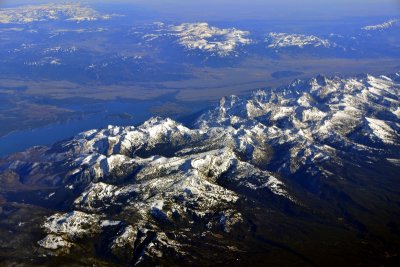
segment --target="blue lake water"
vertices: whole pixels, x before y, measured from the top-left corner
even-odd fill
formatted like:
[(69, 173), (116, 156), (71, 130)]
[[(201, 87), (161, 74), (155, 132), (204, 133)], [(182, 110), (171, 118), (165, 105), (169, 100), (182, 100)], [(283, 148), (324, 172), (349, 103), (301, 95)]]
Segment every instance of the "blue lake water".
[[(81, 119), (71, 120), (67, 122), (54, 124), (32, 130), (17, 131), (5, 136), (0, 137), (0, 157), (16, 152), (22, 151), (30, 147), (38, 145), (49, 145), (62, 140), (70, 138), (80, 132), (92, 129), (105, 127), (109, 125), (116, 125), (123, 126), (140, 124), (153, 115), (149, 111), (149, 107), (159, 104), (158, 101), (148, 102), (127, 102), (115, 101), (99, 104), (93, 104), (70, 106), (67, 107), (76, 111), (81, 111), (88, 114)], [(131, 118), (125, 118), (117, 114), (122, 114), (126, 115), (130, 114)]]

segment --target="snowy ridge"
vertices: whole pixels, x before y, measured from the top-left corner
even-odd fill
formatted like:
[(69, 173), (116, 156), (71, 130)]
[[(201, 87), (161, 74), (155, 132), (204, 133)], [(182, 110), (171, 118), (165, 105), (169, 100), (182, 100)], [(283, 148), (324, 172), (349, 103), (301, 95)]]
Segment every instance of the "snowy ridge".
[[(204, 127), (214, 127), (220, 125), (244, 125), (248, 129), (248, 124), (254, 125), (263, 131), (264, 135), (269, 137), (266, 142), (271, 143), (291, 144), (291, 160), (294, 165), (301, 159), (302, 164), (333, 156), (324, 146), (326, 145), (345, 150), (350, 147), (360, 153), (384, 151), (378, 148), (383, 143), (399, 146), (399, 123), (398, 116), (395, 117), (399, 104), (399, 85), (386, 76), (376, 77), (368, 75), (366, 77), (355, 79), (347, 79), (319, 77), (308, 81), (296, 81), (291, 86), (267, 92), (258, 90), (250, 99), (241, 99), (234, 97), (222, 100), (219, 108), (202, 116), (198, 123)], [(253, 122), (256, 117), (262, 118), (257, 122)], [(379, 118), (375, 118), (375, 114), (380, 114)]]
[(250, 32), (241, 30), (234, 28), (220, 28), (212, 26), (205, 22), (193, 23), (184, 23), (177, 25), (167, 25), (161, 22), (157, 22), (149, 25), (153, 30), (141, 36), (143, 40), (148, 43), (154, 42), (160, 38), (167, 39), (173, 39), (175, 44), (177, 44), (182, 47), (187, 51), (199, 52), (199, 51), (207, 53), (207, 55), (221, 57), (238, 56), (241, 47), (251, 44), (253, 41), (249, 38)]
[(62, 20), (78, 22), (86, 21), (107, 20), (116, 15), (104, 15), (100, 14), (92, 8), (76, 3), (56, 4), (52, 3), (50, 4), (42, 5), (22, 6), (14, 8), (4, 8), (0, 9), (0, 23), (5, 24), (23, 24), (35, 22), (47, 21)]
[[(225, 146), (225, 142), (230, 142), (231, 137), (227, 136), (223, 128), (191, 130), (176, 122), (169, 119), (153, 118), (138, 127), (118, 127), (110, 126), (106, 129), (89, 131), (79, 134), (72, 140), (58, 145), (57, 152), (49, 155), (52, 161), (71, 159), (66, 165), (70, 166), (66, 178), (66, 188), (76, 188), (85, 183), (90, 183), (74, 201), (72, 213), (58, 214), (48, 218), (43, 227), (49, 235), (37, 243), (45, 248), (64, 252), (84, 237), (103, 233), (102, 220), (114, 221), (107, 215), (112, 210), (119, 210), (136, 214), (136, 224), (126, 226), (110, 246), (117, 251), (129, 240), (136, 240), (136, 236), (154, 233), (144, 225), (151, 220), (155, 224), (174, 223), (177, 219), (191, 223), (193, 217), (205, 220), (210, 229), (221, 226), (228, 233), (236, 223), (242, 222), (241, 214), (234, 207), (241, 195), (218, 184), (219, 178), (229, 177), (238, 188), (246, 188), (250, 190), (266, 190), (271, 194), (292, 201), (296, 200), (286, 190), (285, 184), (270, 173), (243, 161), (233, 149)], [(182, 245), (168, 238), (160, 231), (156, 240), (157, 246), (174, 248), (178, 254)], [(157, 257), (159, 250), (152, 251), (153, 246), (149, 246), (145, 252)], [(249, 148), (243, 141), (233, 145), (242, 150)], [(234, 136), (246, 134), (232, 129)], [(251, 180), (246, 180), (248, 176), (252, 176)], [(89, 229), (84, 225), (92, 225)]]
[[(282, 203), (302, 207), (302, 201), (291, 181), (294, 177), (316, 177), (320, 179), (339, 179), (333, 171), (350, 158), (360, 158), (368, 164), (374, 164), (374, 160), (385, 159), (396, 167), (400, 157), (400, 119), (398, 115), (400, 100), (400, 87), (397, 76), (377, 76), (365, 75), (352, 78), (327, 77), (321, 76), (303, 81), (297, 80), (288, 86), (265, 91), (260, 90), (247, 97), (232, 96), (223, 98), (218, 106), (204, 113), (189, 128), (173, 120), (155, 117), (136, 127), (109, 126), (105, 129), (90, 130), (77, 135), (71, 140), (58, 143), (49, 148), (38, 148), (25, 152), (19, 160), (11, 159), (7, 168), (16, 172), (29, 170), (29, 174), (46, 183), (58, 184), (69, 193), (69, 212), (55, 214), (46, 218), (42, 226), (47, 236), (37, 243), (44, 249), (63, 254), (84, 240), (106, 233), (113, 237), (107, 244), (107, 248), (113, 256), (130, 254), (132, 258), (139, 247), (142, 252), (136, 263), (148, 258), (161, 258), (165, 251), (184, 256), (193, 236), (191, 232), (192, 226), (201, 227), (205, 235), (220, 232), (229, 233), (247, 221), (239, 207), (247, 199)], [(46, 199), (57, 199), (58, 190)], [(335, 166), (329, 171), (325, 168), (327, 164)], [(172, 227), (174, 232), (168, 232), (167, 227)]]
[(361, 29), (368, 31), (374, 31), (378, 30), (381, 31), (392, 27), (399, 24), (400, 20), (398, 19), (392, 19), (380, 24), (367, 26), (366, 26)]
[(249, 32), (235, 29), (236, 28), (226, 29), (222, 29), (209, 26), (208, 23), (185, 23), (180, 25), (171, 27), (170, 31), (175, 32), (179, 39), (178, 43), (190, 51), (196, 49), (217, 54), (222, 57), (232, 54), (238, 46), (246, 45), (251, 43), (251, 39), (248, 38)]
[(321, 47), (328, 48), (338, 46), (334, 43), (333, 43), (326, 39), (322, 39), (313, 35), (296, 34), (280, 33), (271, 32), (267, 36), (265, 40), (269, 48), (275, 48), (296, 47), (303, 48), (308, 46), (315, 47)]
[[(220, 28), (212, 26), (205, 22), (200, 23), (183, 23), (179, 25), (166, 25), (163, 23), (155, 23), (148, 26), (153, 30), (141, 36), (143, 40), (148, 43), (154, 42), (160, 38), (166, 39), (169, 38), (177, 38), (176, 42), (188, 51), (199, 51), (206, 52), (208, 55), (222, 57), (235, 56), (239, 56), (241, 49), (249, 45), (258, 42), (250, 37), (251, 33), (247, 31), (241, 30), (234, 28)], [(314, 35), (296, 34), (270, 32), (264, 40), (268, 48), (282, 48), (297, 47), (301, 48), (310, 47), (336, 48), (341, 46), (327, 39), (320, 38)]]

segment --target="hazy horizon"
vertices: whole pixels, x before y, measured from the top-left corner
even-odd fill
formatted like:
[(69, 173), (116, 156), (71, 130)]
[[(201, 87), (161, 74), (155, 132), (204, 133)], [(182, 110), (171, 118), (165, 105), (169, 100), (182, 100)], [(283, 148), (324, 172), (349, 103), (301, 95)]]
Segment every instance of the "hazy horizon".
[[(211, 20), (254, 19), (325, 19), (323, 20), (337, 19), (342, 17), (377, 16), (384, 16), (393, 17), (400, 16), (400, 2), (393, 0), (385, 0), (381, 1), (371, 0), (354, 0), (349, 3), (349, 1), (339, 0), (318, 1), (312, 0), (299, 1), (289, 0), (275, 1), (269, 0), (265, 1), (257, 0), (252, 0), (248, 1), (240, 0), (234, 2), (225, 0), (212, 1), (210, 0), (201, 1), (165, 0), (148, 1), (140, 0), (131, 1), (123, 0), (116, 1), (102, 0), (87, 0), (85, 1), (68, 1), (95, 4), (131, 4), (135, 6), (141, 7), (160, 14), (164, 17), (171, 17), (183, 19), (207, 19)], [(26, 0), (8, 1), (0, 1), (0, 6), (6, 6), (24, 4), (30, 4), (49, 3), (50, 1), (43, 0), (38, 1)], [(57, 1), (51, 1), (53, 3)]]

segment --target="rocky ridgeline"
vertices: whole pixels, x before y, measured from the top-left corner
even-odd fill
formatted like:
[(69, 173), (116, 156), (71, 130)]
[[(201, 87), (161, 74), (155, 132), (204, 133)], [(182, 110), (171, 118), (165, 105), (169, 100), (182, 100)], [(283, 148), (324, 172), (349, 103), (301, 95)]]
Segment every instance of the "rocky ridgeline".
[(68, 254), (70, 250), (91, 238), (108, 235), (101, 247), (111, 255), (137, 262), (160, 258), (167, 253), (186, 258), (191, 243), (209, 234), (223, 233), (228, 234), (236, 228), (246, 224), (246, 219), (243, 215), (243, 205), (250, 205), (248, 201), (268, 201), (301, 207), (306, 206), (307, 200), (302, 192), (311, 189), (296, 187), (296, 179), (338, 180), (347, 178), (339, 176), (339, 170), (346, 162), (355, 160), (371, 166), (382, 159), (395, 166), (400, 161), (400, 98), (399, 73), (389, 77), (385, 76), (376, 77), (369, 75), (344, 79), (336, 77), (330, 78), (321, 76), (307, 81), (295, 81), (289, 86), (268, 91), (258, 91), (246, 98), (232, 96), (221, 99), (219, 106), (206, 112), (188, 127), (169, 119), (153, 118), (137, 127), (124, 127), (110, 126), (106, 129), (88, 131), (48, 148), (35, 148), (3, 160), (1, 169), (18, 173), (20, 180), (37, 185), (50, 185), (58, 188), (43, 201), (50, 202), (60, 196), (66, 198), (62, 205), (65, 212), (59, 212), (45, 219), (42, 226), (47, 236), (37, 242), (41, 248), (56, 255)]

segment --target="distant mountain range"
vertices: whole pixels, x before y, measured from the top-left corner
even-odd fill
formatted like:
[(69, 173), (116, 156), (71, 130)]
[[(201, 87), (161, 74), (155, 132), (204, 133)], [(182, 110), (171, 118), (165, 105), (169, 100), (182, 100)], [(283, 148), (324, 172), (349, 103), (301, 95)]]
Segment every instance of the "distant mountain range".
[[(174, 25), (157, 22), (152, 25), (144, 25), (135, 29), (135, 35), (140, 36), (147, 43), (157, 46), (156, 41), (171, 41), (172, 45), (177, 44), (187, 52), (204, 53), (206, 57), (236, 57), (248, 53), (256, 47), (260, 46), (264, 48), (266, 53), (270, 50), (282, 52), (289, 49), (297, 48), (301, 50), (313, 48), (343, 50), (350, 53), (360, 49), (358, 42), (365, 38), (366, 33), (370, 34), (375, 31), (381, 32), (399, 25), (399, 19), (392, 19), (380, 24), (367, 26), (355, 30), (355, 34), (350, 36), (343, 36), (327, 33), (320, 36), (303, 33), (266, 32), (263, 37), (255, 36), (251, 31), (232, 28), (223, 28), (212, 26), (205, 22), (193, 23), (185, 23)], [(4, 8), (0, 10), (0, 25), (22, 27), (20, 26), (54, 21), (76, 23), (93, 23), (105, 20), (111, 20), (122, 15), (114, 14), (102, 14), (86, 4), (70, 3), (68, 4), (56, 4), (23, 6), (12, 8)], [(84, 28), (79, 30), (70, 29), (80, 33), (91, 32), (95, 29)], [(28, 32), (32, 33), (37, 32), (29, 26)], [(25, 31), (14, 27), (14, 31)], [(53, 37), (61, 33), (57, 32)]]
[(77, 3), (62, 3), (58, 4), (50, 3), (46, 5), (37, 5), (21, 6), (13, 8), (2, 8), (0, 11), (0, 24), (27, 24), (36, 22), (55, 21), (62, 20), (76, 22), (106, 20), (111, 19), (115, 15), (104, 15), (99, 13), (91, 7)]

